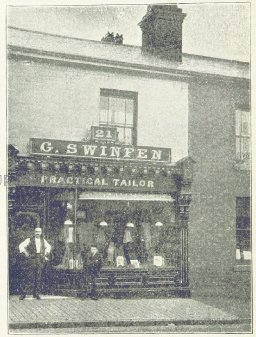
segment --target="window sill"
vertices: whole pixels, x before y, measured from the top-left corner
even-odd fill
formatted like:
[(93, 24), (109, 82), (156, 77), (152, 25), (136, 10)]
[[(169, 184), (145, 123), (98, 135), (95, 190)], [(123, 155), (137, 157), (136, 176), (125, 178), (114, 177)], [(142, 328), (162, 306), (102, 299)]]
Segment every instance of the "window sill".
[(240, 265), (235, 265), (233, 269), (235, 273), (236, 272), (251, 272), (251, 264), (242, 264)]

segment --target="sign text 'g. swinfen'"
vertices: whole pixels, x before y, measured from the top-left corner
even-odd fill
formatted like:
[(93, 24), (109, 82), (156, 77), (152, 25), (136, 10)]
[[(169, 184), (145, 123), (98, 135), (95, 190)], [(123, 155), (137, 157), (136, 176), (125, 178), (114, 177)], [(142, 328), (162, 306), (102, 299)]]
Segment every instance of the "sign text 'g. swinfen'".
[(64, 156), (75, 157), (94, 158), (111, 159), (134, 160), (148, 161), (167, 162), (171, 162), (171, 150), (166, 148), (143, 147), (139, 146), (136, 147), (127, 145), (117, 145), (93, 143), (90, 144), (82, 142), (78, 142), (46, 139), (30, 138), (31, 149), (31, 153), (35, 154), (48, 155)]

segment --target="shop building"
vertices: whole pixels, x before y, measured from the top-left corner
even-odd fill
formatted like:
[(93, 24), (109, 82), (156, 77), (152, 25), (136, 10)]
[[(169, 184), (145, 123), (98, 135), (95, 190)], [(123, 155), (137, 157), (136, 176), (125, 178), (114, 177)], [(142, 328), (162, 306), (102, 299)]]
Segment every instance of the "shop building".
[[(9, 183), (9, 230), (10, 284), (11, 292), (17, 291), (15, 258), (18, 244), (37, 225), (42, 226), (46, 237), (53, 247), (53, 256), (45, 277), (45, 291), (53, 293), (78, 293), (81, 287), (81, 276), (83, 257), (92, 243), (97, 243), (105, 261), (98, 282), (102, 294), (157, 294), (189, 296), (191, 289), (195, 292), (224, 289), (222, 285), (236, 277), (238, 287), (245, 283), (249, 292), (249, 268), (235, 271), (238, 254), (249, 257), (248, 216), (242, 245), (235, 242), (240, 233), (236, 216), (236, 203), (250, 196), (249, 172), (243, 156), (237, 163), (236, 145), (247, 155), (248, 137), (235, 128), (236, 120), (245, 118), (236, 111), (249, 111), (249, 67), (246, 63), (221, 60), (182, 53), (182, 23), (185, 17), (181, 10), (173, 6), (151, 6), (140, 24), (142, 31), (142, 47), (128, 46), (108, 35), (99, 42), (59, 36), (12, 27), (8, 28), (8, 51)], [(229, 205), (229, 210), (216, 208), (217, 201), (220, 205)], [(224, 180), (227, 185), (225, 194), (221, 189)], [(218, 285), (214, 278), (221, 271)], [(213, 123), (214, 128), (209, 128), (209, 123)], [(218, 230), (219, 236), (212, 236)]]

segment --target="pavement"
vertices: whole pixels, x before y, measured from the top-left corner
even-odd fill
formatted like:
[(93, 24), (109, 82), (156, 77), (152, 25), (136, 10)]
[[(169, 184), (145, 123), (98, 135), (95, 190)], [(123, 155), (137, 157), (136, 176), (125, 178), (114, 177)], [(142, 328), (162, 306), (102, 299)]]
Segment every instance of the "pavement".
[(29, 296), (23, 301), (19, 300), (18, 296), (11, 296), (9, 300), (9, 329), (10, 333), (15, 333), (19, 330), (28, 331), (49, 331), (52, 329), (65, 329), (86, 331), (86, 329), (100, 329), (103, 331), (111, 327), (112, 331), (121, 331), (121, 328), (128, 327), (130, 331), (142, 331), (151, 327), (168, 327), (169, 331), (178, 331), (178, 326), (180, 331), (191, 331), (192, 326), (194, 331), (196, 326), (198, 331), (205, 331), (201, 328), (207, 327), (207, 331), (211, 331), (216, 332), (225, 330), (224, 326), (228, 327), (229, 333), (233, 328), (234, 332), (242, 330), (245, 332), (251, 332), (251, 316), (250, 303), (232, 299), (219, 299), (219, 301), (215, 299), (169, 298), (156, 298), (150, 299), (146, 298), (138, 299), (138, 298), (126, 299), (100, 298), (97, 302), (89, 299), (82, 300), (78, 298), (54, 296), (50, 296), (44, 295), (41, 300), (36, 300)]

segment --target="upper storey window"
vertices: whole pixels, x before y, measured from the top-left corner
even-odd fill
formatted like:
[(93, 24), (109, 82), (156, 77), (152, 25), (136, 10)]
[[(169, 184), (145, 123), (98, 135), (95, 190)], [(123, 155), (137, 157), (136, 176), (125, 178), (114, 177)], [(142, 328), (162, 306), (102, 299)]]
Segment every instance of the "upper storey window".
[(248, 111), (240, 110), (236, 110), (236, 157), (237, 163), (249, 168), (250, 154), (250, 112)]
[(100, 94), (100, 111), (99, 122), (100, 126), (109, 126), (117, 128), (118, 135), (118, 139), (119, 143), (127, 145), (136, 145), (136, 128), (137, 106), (137, 93), (135, 92), (124, 91), (105, 89), (101, 89)]
[(236, 250), (236, 257), (237, 261), (241, 262), (245, 262), (245, 260), (251, 260), (251, 241), (250, 206), (250, 197), (237, 197), (236, 200), (236, 239), (237, 243)]

